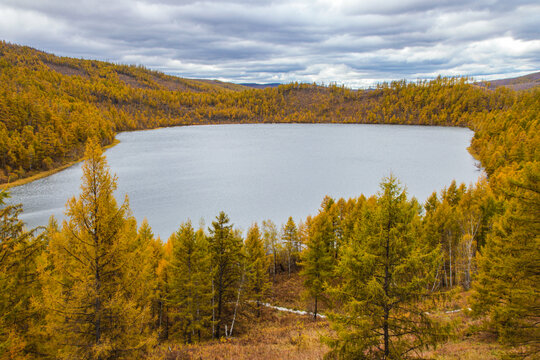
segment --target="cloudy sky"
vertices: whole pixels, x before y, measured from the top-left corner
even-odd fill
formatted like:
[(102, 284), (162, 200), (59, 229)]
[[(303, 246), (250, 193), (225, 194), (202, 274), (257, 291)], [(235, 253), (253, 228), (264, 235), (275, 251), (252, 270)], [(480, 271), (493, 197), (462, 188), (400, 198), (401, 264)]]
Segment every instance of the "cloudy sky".
[(468, 75), (482, 80), (520, 75), (540, 70), (540, 1), (524, 0), (299, 0), (237, 0), (207, 1), (173, 0), (0, 0), (0, 39), (29, 46), (59, 55), (104, 60), (120, 63), (139, 64), (171, 74), (193, 78), (206, 78), (237, 82), (289, 82), (293, 81), (325, 83), (334, 82), (352, 87), (365, 87), (384, 80), (430, 78), (439, 75)]

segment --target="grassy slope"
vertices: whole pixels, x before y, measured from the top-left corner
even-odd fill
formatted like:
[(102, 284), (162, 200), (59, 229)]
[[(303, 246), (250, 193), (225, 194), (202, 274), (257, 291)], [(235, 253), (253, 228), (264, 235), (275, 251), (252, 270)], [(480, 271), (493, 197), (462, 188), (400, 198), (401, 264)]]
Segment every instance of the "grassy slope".
[[(149, 359), (235, 359), (239, 360), (256, 359), (262, 360), (279, 359), (301, 360), (308, 359), (322, 359), (329, 348), (320, 340), (333, 334), (327, 321), (323, 319), (315, 321), (309, 316), (298, 315), (265, 308), (261, 320), (253, 319), (243, 321), (245, 327), (235, 337), (222, 341), (211, 341), (194, 345), (183, 345), (173, 341), (163, 345), (152, 354)], [(501, 347), (496, 340), (475, 329), (479, 321), (472, 319), (466, 311), (468, 291), (452, 295), (451, 300), (445, 299), (440, 300), (438, 305), (440, 312), (434, 315), (455, 323), (455, 336), (447, 342), (434, 349), (425, 352), (421, 355), (426, 359), (453, 360), (463, 359), (468, 360), (477, 359), (492, 360), (500, 358)], [(302, 278), (296, 273), (290, 278), (284, 275), (278, 276), (277, 281), (270, 290), (267, 301), (274, 305), (303, 310), (310, 310), (311, 302), (303, 296)], [(446, 311), (451, 311), (456, 309), (465, 309), (465, 311), (447, 314)]]
[[(112, 70), (125, 85), (133, 88), (144, 89), (162, 89), (171, 91), (196, 92), (216, 92), (224, 90), (240, 91), (249, 89), (247, 87), (236, 84), (223, 82), (216, 80), (194, 79), (190, 79), (167, 75), (161, 72), (149, 70), (143, 67), (118, 65), (110, 67)], [(64, 57), (60, 57), (40, 51), (34, 50), (39, 56), (40, 60), (52, 70), (67, 76), (80, 76), (84, 78), (89, 78), (88, 64), (106, 65), (107, 63), (93, 60), (86, 60)]]
[[(499, 87), (505, 87), (509, 88), (513, 90), (524, 90), (533, 88), (540, 85), (540, 72), (537, 72), (518, 77), (512, 78), (494, 80), (489, 82), (489, 89), (495, 89)], [(487, 82), (482, 82), (483, 85)]]

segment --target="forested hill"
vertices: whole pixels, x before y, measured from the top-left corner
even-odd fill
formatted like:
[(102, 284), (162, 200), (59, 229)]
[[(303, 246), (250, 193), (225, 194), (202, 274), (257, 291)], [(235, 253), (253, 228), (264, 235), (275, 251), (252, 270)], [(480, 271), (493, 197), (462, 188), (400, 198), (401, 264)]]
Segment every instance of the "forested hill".
[[(198, 357), (189, 343), (208, 340), (208, 349), (224, 346), (223, 357), (214, 353), (204, 358), (261, 358), (261, 344), (273, 343), (266, 358), (276, 358), (275, 336), (280, 339), (284, 356), (315, 358), (302, 351), (316, 348), (321, 358), (326, 350), (317, 340), (323, 335), (330, 350), (326, 358), (440, 358), (422, 352), (441, 343), (455, 353), (443, 358), (537, 358), (540, 353), (538, 312), (540, 241), (540, 86), (518, 92), (502, 86), (494, 90), (487, 84), (469, 83), (469, 79), (439, 79), (429, 82), (394, 82), (366, 91), (302, 84), (283, 85), (276, 88), (252, 89), (216, 82), (179, 79), (141, 68), (94, 61), (61, 58), (25, 47), (0, 42), (0, 182), (16, 179), (80, 158), (87, 142), (80, 196), (66, 203), (67, 220), (61, 226), (52, 218), (45, 230), (25, 230), (21, 205), (6, 205), (7, 192), (0, 193), (0, 359), (163, 359)], [(120, 204), (114, 199), (115, 177), (109, 170), (100, 145), (111, 143), (117, 131), (176, 125), (243, 122), (346, 122), (467, 126), (475, 131), (469, 151), (480, 160), (488, 176), (470, 187), (454, 183), (429, 197), (423, 208), (391, 177), (382, 182), (380, 194), (349, 199), (325, 198), (317, 214), (297, 226), (291, 217), (281, 231), (269, 220), (250, 228), (244, 240), (223, 211), (205, 232), (185, 221), (164, 245), (145, 220), (138, 229), (127, 202)], [(309, 304), (314, 313), (323, 309), (333, 330), (312, 326), (309, 332), (298, 322), (290, 327), (281, 316), (271, 315), (266, 323), (260, 322), (263, 306), (272, 300), (272, 305)], [(286, 277), (299, 270), (298, 282), (283, 286), (277, 282), (280, 270)], [(495, 338), (504, 348), (504, 353), (490, 350)], [(317, 342), (305, 341), (310, 332)], [(236, 353), (235, 344), (244, 349)]]
[(336, 86), (323, 87), (315, 85), (293, 83), (273, 88), (253, 89), (239, 85), (214, 81), (181, 79), (136, 66), (117, 65), (111, 63), (54, 56), (31, 48), (0, 42), (0, 183), (17, 180), (39, 172), (56, 168), (70, 161), (81, 158), (87, 138), (97, 137), (103, 145), (111, 144), (117, 131), (154, 128), (164, 126), (197, 124), (278, 122), (331, 122), (413, 124), (479, 127), (474, 119), (485, 113), (492, 114), (512, 108), (521, 95), (505, 88), (500, 88), (495, 91), (468, 83), (468, 79), (451, 79), (441, 78), (428, 82), (407, 83), (403, 81), (382, 84), (374, 90), (352, 90)]
[(480, 85), (485, 86), (487, 85), (490, 89), (495, 89), (498, 87), (507, 87), (514, 90), (524, 90), (540, 86), (540, 72), (536, 72), (530, 74), (518, 77), (510, 78), (495, 80), (488, 82), (481, 82)]

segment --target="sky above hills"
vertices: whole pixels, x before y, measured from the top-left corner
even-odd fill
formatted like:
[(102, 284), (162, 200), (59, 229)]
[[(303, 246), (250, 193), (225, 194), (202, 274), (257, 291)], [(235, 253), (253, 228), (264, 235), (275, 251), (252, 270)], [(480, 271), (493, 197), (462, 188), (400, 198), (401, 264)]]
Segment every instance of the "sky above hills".
[(431, 78), (440, 74), (445, 76), (468, 75), (480, 80), (517, 76), (540, 70), (540, 2), (536, 0), (439, 0), (279, 0), (275, 1), (241, 0), (206, 1), (176, 0), (95, 0), (76, 1), (54, 0), (0, 0), (0, 38), (10, 42), (29, 46), (59, 55), (111, 61), (116, 63), (141, 64), (149, 68), (184, 77), (216, 79), (235, 82), (289, 82), (293, 81), (325, 83), (335, 82), (352, 87), (367, 87), (383, 80)]

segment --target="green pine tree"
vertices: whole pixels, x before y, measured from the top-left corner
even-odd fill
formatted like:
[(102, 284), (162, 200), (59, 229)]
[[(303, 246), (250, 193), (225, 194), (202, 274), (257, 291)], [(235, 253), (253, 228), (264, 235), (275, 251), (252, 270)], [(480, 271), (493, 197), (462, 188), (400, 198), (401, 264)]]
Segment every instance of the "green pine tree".
[(195, 232), (189, 221), (181, 225), (180, 229), (173, 236), (173, 246), (172, 257), (169, 267), (170, 292), (168, 301), (169, 307), (174, 323), (171, 333), (176, 336), (182, 338), (187, 344), (192, 343), (194, 336), (200, 341), (203, 333), (210, 328), (212, 313), (212, 298), (210, 254), (208, 250), (208, 243), (202, 230)]
[(283, 226), (282, 233), (281, 237), (286, 249), (287, 254), (288, 272), (289, 277), (293, 268), (296, 268), (296, 265), (300, 251), (300, 247), (298, 231), (296, 225), (291, 217), (289, 217), (287, 223)]
[(269, 265), (260, 231), (256, 223), (251, 227), (249, 228), (245, 242), (246, 270), (246, 283), (247, 293), (251, 300), (256, 303), (257, 316), (261, 317), (261, 303), (269, 287), (268, 267)]
[(271, 220), (263, 220), (262, 225), (262, 232), (264, 240), (266, 251), (272, 259), (271, 261), (272, 267), (271, 266), (272, 278), (275, 283), (278, 269), (279, 259), (279, 255), (281, 251), (281, 244), (278, 240), (278, 232), (276, 224)]
[(234, 312), (234, 304), (236, 303), (242, 272), (242, 239), (236, 235), (232, 229), (232, 224), (229, 224), (229, 218), (224, 212), (220, 212), (210, 229), (209, 246), (211, 255), (213, 298), (213, 305), (215, 308), (213, 319), (215, 326), (213, 333), (215, 338), (219, 338), (222, 334), (226, 335), (225, 328), (228, 320), (232, 319)]
[(494, 224), (494, 229), (489, 235), (478, 259), (479, 271), (472, 306), (475, 313), (481, 315), (488, 315), (489, 319), (487, 327), (497, 333), (501, 342), (511, 348), (508, 353), (509, 357), (524, 358), (537, 358), (540, 353), (540, 328), (539, 324), (540, 302), (540, 168), (539, 161), (527, 164), (517, 180), (510, 180), (508, 185), (506, 209), (503, 215), (498, 217)]
[(440, 339), (441, 331), (427, 313), (425, 297), (429, 294), (427, 290), (432, 283), (438, 260), (439, 250), (427, 251), (419, 245), (417, 229), (418, 229), (420, 207), (415, 200), (407, 200), (406, 193), (392, 175), (381, 184), (381, 191), (375, 203), (368, 203), (353, 239), (346, 244), (336, 271), (342, 283), (331, 291), (343, 305), (341, 309), (330, 317), (332, 326), (336, 331), (337, 337), (330, 341), (332, 348), (332, 354), (341, 359), (401, 359), (414, 357), (416, 352), (436, 343)]
[(304, 278), (304, 285), (308, 294), (314, 300), (313, 314), (315, 319), (317, 318), (319, 302), (323, 296), (326, 286), (326, 282), (328, 282), (332, 276), (335, 264), (334, 251), (333, 245), (334, 241), (334, 235), (331, 217), (324, 210), (310, 221), (309, 233), (306, 246), (301, 255), (301, 263), (302, 269), (301, 274)]
[(153, 330), (160, 330), (160, 317), (163, 306), (163, 299), (160, 294), (158, 271), (159, 265), (164, 257), (164, 250), (160, 238), (155, 238), (151, 228), (145, 217), (138, 231), (134, 249), (135, 255), (139, 260), (141, 266), (138, 273), (134, 277), (139, 279), (141, 285), (138, 289), (139, 302), (150, 309), (151, 322)]

